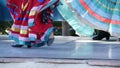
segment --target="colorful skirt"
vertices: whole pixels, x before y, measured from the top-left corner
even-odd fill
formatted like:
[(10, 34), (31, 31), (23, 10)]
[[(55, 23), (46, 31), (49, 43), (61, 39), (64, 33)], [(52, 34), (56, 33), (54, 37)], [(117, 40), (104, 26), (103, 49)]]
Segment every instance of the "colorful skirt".
[(16, 0), (8, 0), (8, 6), (10, 11), (13, 16), (14, 20), (14, 22), (9, 34), (9, 37), (14, 40), (19, 44), (26, 45), (40, 46), (46, 44), (48, 40), (53, 31), (53, 27), (51, 18), (50, 18), (52, 14), (52, 9), (49, 7), (52, 6), (55, 2), (56, 4), (56, 0), (53, 1), (49, 0), (19, 0), (19, 2)]
[(118, 37), (120, 36), (120, 15), (119, 17), (120, 13), (120, 1), (118, 0), (61, 0), (61, 4), (58, 8), (58, 9), (61, 14), (68, 22), (77, 32), (83, 35), (91, 35), (93, 33), (93, 29), (97, 29), (109, 32), (112, 35)]

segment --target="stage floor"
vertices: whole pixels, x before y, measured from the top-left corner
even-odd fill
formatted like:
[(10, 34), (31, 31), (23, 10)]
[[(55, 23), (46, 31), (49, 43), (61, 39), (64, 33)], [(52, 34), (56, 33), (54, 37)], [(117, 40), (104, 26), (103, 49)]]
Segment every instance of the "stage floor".
[(56, 59), (75, 59), (86, 60), (90, 59), (97, 60), (95, 59), (100, 60), (100, 59), (109, 60), (120, 60), (120, 42), (116, 41), (117, 40), (113, 38), (109, 41), (103, 41), (105, 40), (99, 41), (94, 41), (90, 39), (92, 38), (86, 37), (80, 37), (64, 36), (55, 36), (55, 41), (52, 46), (46, 46), (48, 45), (38, 48), (34, 48), (36, 47), (30, 48), (23, 47), (21, 48), (14, 48), (10, 46), (16, 43), (15, 42), (11, 40), (8, 39), (7, 36), (1, 36), (0, 39), (0, 58), (15, 58), (13, 57), (18, 58), (39, 58)]
[[(73, 64), (72, 66), (74, 66), (84, 64), (88, 66), (88, 65), (92, 65), (91, 67), (93, 68), (93, 66), (110, 66), (114, 67), (119, 66), (120, 68), (120, 42), (116, 40), (118, 39), (114, 37), (112, 37), (109, 41), (105, 41), (105, 39), (104, 39), (100, 41), (95, 41), (90, 38), (92, 37), (82, 37), (64, 36), (55, 36), (55, 40), (52, 46), (48, 46), (46, 45), (42, 47), (38, 48), (32, 47), (34, 48), (25, 48), (27, 47), (17, 48), (11, 47), (11, 45), (16, 44), (13, 40), (9, 40), (7, 35), (0, 35), (0, 63), (8, 63), (8, 67), (9, 65), (9, 63), (23, 63), (27, 62), (40, 63), (45, 63), (47, 65), (49, 63), (51, 63), (55, 65)], [(70, 67), (72, 67), (71, 66), (67, 66)], [(51, 67), (52, 68), (55, 66)], [(94, 67), (97, 68), (99, 67)]]

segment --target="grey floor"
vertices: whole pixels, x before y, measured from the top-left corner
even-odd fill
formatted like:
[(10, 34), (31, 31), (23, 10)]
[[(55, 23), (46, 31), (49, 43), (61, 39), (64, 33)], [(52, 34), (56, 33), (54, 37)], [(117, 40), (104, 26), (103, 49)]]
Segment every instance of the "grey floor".
[(52, 46), (45, 46), (38, 48), (28, 48), (24, 47), (20, 48), (15, 48), (11, 47), (11, 45), (16, 44), (13, 40), (9, 40), (7, 35), (0, 35), (0, 68), (36, 68), (120, 68), (120, 42), (117, 41), (117, 38), (113, 37), (111, 37), (110, 41), (105, 41), (105, 39), (104, 39), (100, 41), (94, 41), (90, 38), (92, 37), (81, 37), (63, 36), (55, 36), (55, 40)]
[(15, 42), (11, 40), (9, 40), (7, 36), (0, 36), (0, 58), (7, 58), (5, 57), (14, 58), (12, 57), (21, 58), (43, 58), (52, 59), (50, 58), (55, 59), (95, 59), (93, 60), (105, 59), (110, 60), (108, 59), (120, 60), (120, 42), (116, 41), (116, 39), (112, 38), (112, 40), (108, 41), (103, 41), (105, 40), (99, 41), (94, 41), (90, 39), (92, 38), (84, 37), (80, 37), (64, 36), (57, 36), (55, 37), (55, 41), (52, 46), (45, 46), (38, 48), (28, 48), (24, 47), (20, 48), (14, 48), (10, 46), (16, 43)]

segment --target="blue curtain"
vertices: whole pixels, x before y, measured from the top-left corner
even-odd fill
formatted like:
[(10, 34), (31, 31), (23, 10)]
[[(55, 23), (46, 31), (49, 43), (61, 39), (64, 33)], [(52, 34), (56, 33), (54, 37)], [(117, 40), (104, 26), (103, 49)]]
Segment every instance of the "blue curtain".
[(11, 21), (12, 19), (9, 11), (6, 5), (6, 1), (8, 0), (0, 0), (0, 21)]

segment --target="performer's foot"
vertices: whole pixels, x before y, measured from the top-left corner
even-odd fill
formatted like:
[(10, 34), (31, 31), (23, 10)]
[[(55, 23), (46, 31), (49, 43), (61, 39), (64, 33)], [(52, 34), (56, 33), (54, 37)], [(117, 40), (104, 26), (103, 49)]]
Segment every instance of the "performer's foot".
[(31, 45), (27, 45), (27, 48), (31, 48), (32, 46)]
[(49, 38), (47, 42), (48, 47), (49, 46), (52, 45), (53, 41), (54, 43), (54, 38)]
[(18, 44), (14, 45), (11, 46), (13, 47), (22, 47), (24, 45)]
[(97, 36), (93, 37), (93, 40), (103, 40), (101, 39), (106, 38), (106, 40), (109, 40), (110, 38), (110, 34), (107, 32), (99, 30), (99, 32)]
[(34, 47), (41, 47), (45, 45), (45, 43), (43, 42), (40, 43), (36, 44), (35, 43)]
[(52, 32), (48, 40), (47, 39), (47, 44), (48, 46), (52, 45), (52, 44), (54, 41), (54, 33)]

